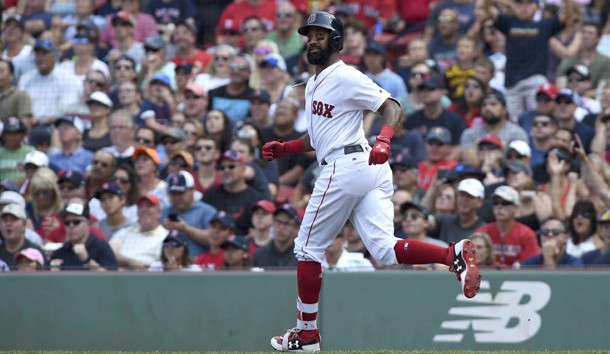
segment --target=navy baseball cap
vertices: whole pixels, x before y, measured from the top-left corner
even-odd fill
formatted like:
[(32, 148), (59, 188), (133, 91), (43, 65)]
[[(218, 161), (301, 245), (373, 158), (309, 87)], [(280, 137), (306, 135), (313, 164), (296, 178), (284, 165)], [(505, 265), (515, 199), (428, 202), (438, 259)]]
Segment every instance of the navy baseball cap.
[(401, 205), (400, 210), (401, 214), (405, 213), (408, 209), (415, 209), (421, 212), (424, 216), (424, 218), (428, 218), (429, 214), (429, 212), (426, 208), (419, 204), (411, 202), (406, 202)]
[(65, 181), (69, 181), (75, 185), (78, 186), (83, 186), (84, 184), (84, 180), (82, 174), (77, 171), (71, 170), (61, 170), (58, 174), (58, 184), (60, 184)]
[(114, 194), (118, 196), (121, 196), (125, 194), (123, 192), (116, 184), (112, 183), (104, 183), (96, 192), (93, 198), (100, 199), (102, 194), (105, 193), (109, 193)]
[(398, 170), (402, 172), (407, 171), (405, 170), (417, 169), (417, 163), (411, 156), (407, 155), (398, 155), (395, 159), (391, 159), (390, 162), (390, 166), (392, 171), (395, 172)]
[(368, 42), (365, 47), (365, 53), (370, 52), (383, 55), (385, 57), (387, 56), (387, 52), (386, 47), (382, 44), (378, 42), (372, 41), (373, 42)]
[(173, 235), (172, 236), (172, 231), (170, 231), (164, 240), (162, 245), (163, 247), (167, 247), (171, 245), (175, 247), (187, 247), (187, 243), (179, 238)]
[(459, 164), (454, 167), (454, 170), (458, 172), (458, 174), (459, 178), (463, 178), (472, 177), (479, 180), (483, 180), (486, 176), (485, 172), (482, 171), (474, 166), (473, 166), (469, 164)]
[(178, 171), (168, 176), (166, 182), (168, 186), (168, 192), (184, 192), (189, 189), (194, 188), (194, 180), (193, 176), (189, 173), (185, 171)]
[(432, 129), (428, 131), (425, 141), (427, 142), (432, 141), (434, 140), (439, 141), (444, 144), (451, 144), (452, 137), (450, 132), (447, 128), (441, 127), (433, 127)]
[(21, 119), (17, 117), (10, 117), (5, 120), (2, 130), (2, 133), (16, 132), (20, 132), (23, 133), (27, 132), (27, 127)]
[(245, 165), (246, 163), (243, 157), (238, 153), (233, 150), (227, 150), (224, 154), (220, 156), (217, 162), (220, 164), (223, 160), (229, 160), (235, 162), (239, 162), (240, 164)]
[(297, 209), (292, 206), (288, 204), (285, 204), (279, 207), (278, 207), (274, 214), (275, 215), (277, 215), (281, 213), (285, 213), (289, 215), (289, 216), (299, 224), (302, 222), (302, 218)]
[(43, 50), (47, 52), (53, 51), (56, 48), (51, 40), (39, 40), (35, 42), (34, 46), (34, 50)]
[(506, 99), (504, 95), (501, 92), (497, 91), (492, 91), (484, 96), (482, 102), (483, 102), (489, 99), (494, 99), (498, 101), (504, 106), (506, 107)]
[(253, 100), (261, 101), (270, 104), (271, 102), (271, 98), (269, 94), (266, 90), (262, 89), (258, 89), (254, 91), (250, 95), (249, 99), (252, 101)]
[(434, 74), (429, 74), (423, 77), (423, 83), (419, 86), (425, 88), (438, 89), (444, 89), (445, 87), (443, 82), (439, 76)]
[(239, 249), (241, 249), (247, 252), (248, 250), (248, 243), (244, 237), (233, 235), (231, 235), (221, 246), (222, 249), (226, 248), (230, 246), (233, 246)]
[(211, 224), (215, 222), (219, 222), (226, 227), (234, 230), (235, 228), (235, 222), (233, 218), (229, 214), (224, 211), (220, 211), (211, 219), (210, 224)]

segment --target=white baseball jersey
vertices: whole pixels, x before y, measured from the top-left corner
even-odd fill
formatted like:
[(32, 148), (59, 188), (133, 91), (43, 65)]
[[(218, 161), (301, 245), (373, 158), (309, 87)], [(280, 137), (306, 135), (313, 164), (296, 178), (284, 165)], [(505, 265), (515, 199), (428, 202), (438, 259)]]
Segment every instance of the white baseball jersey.
[(339, 61), (323, 70), (320, 74), (313, 76), (308, 80), (305, 94), (306, 98), (305, 111), (309, 136), (311, 145), (316, 151), (318, 162), (322, 162), (327, 155), (334, 150), (353, 145), (362, 145), (367, 143), (362, 126), (363, 122), (363, 111), (368, 110), (376, 112), (386, 99), (390, 97), (389, 93), (377, 85), (368, 77), (356, 69)]

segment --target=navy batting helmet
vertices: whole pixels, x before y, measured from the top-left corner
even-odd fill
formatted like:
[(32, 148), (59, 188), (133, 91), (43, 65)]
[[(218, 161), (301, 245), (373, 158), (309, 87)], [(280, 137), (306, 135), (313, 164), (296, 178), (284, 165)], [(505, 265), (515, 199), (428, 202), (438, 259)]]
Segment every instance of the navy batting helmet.
[(306, 37), (308, 30), (308, 28), (313, 26), (327, 29), (331, 31), (329, 39), (331, 48), (337, 51), (341, 51), (343, 48), (343, 42), (344, 30), (342, 22), (332, 14), (323, 11), (319, 11), (311, 14), (308, 18), (305, 25), (298, 29), (298, 33)]

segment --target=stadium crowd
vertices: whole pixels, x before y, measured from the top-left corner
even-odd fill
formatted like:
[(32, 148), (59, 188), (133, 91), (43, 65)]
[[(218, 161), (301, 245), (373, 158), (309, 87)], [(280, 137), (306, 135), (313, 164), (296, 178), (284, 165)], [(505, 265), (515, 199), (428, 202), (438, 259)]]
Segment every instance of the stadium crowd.
[[(312, 10), (325, 9), (343, 20), (345, 30), (342, 61), (358, 68), (402, 103), (403, 120), (391, 142), (395, 236), (445, 245), (469, 236), (476, 245), (480, 266), (497, 268), (609, 266), (610, 254), (610, 2), (601, 0), (223, 0), (11, 0), (3, 1), (0, 72), (0, 271), (91, 270), (207, 271), (250, 268), (255, 270), (297, 267), (293, 247), (303, 213), (320, 168), (312, 153), (291, 154), (267, 163), (259, 152), (266, 141), (297, 139), (306, 129), (304, 85), (314, 72), (306, 59), (305, 39), (296, 32)], [(349, 221), (326, 251), (323, 268), (340, 271), (379, 269)], [(380, 128), (376, 113), (367, 111), (362, 126), (373, 142)], [(443, 265), (425, 265), (416, 269), (443, 270)]]

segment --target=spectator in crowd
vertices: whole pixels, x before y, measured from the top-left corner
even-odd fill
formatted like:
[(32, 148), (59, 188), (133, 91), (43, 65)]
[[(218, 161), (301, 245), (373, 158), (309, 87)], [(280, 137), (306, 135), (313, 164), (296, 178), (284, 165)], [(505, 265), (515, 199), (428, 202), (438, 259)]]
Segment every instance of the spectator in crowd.
[(431, 7), (431, 10), (426, 23), (424, 33), (423, 35), (424, 39), (429, 40), (433, 39), (436, 28), (437, 33), (440, 32), (440, 25), (443, 21), (447, 21), (447, 19), (441, 19), (440, 17), (445, 9), (451, 9), (455, 11), (455, 21), (457, 21), (459, 27), (458, 31), (461, 35), (467, 33), (468, 29), (476, 26), (475, 17), (475, 1), (469, 0), (447, 0), (445, 1), (441, 1)]
[[(34, 46), (34, 51), (36, 68), (24, 73), (19, 80), (19, 89), (24, 91), (31, 97), (33, 114), (32, 124), (42, 123), (47, 124), (52, 123), (58, 117), (63, 108), (77, 102), (79, 98), (79, 90), (81, 82), (71, 74), (67, 74), (56, 67), (57, 53), (57, 49), (50, 40), (38, 40)], [(61, 90), (57, 89), (61, 86)]]
[(490, 267), (495, 265), (495, 255), (493, 251), (493, 244), (490, 238), (486, 233), (480, 232), (475, 232), (468, 237), (475, 246), (477, 258), (477, 267)]
[(494, 133), (488, 133), (477, 142), (477, 155), (480, 159), (478, 167), (485, 176), (483, 182), (488, 185), (501, 182), (502, 175), (502, 171), (501, 167), (504, 159), (504, 144), (499, 136)]
[(28, 215), (28, 219), (32, 221), (34, 230), (38, 230), (40, 223), (45, 216), (49, 216), (58, 213), (62, 207), (60, 193), (57, 182), (57, 175), (51, 170), (47, 168), (39, 168), (32, 177), (30, 188), (31, 201), (26, 204), (26, 211)]
[(160, 140), (163, 147), (166, 158), (163, 162), (164, 162), (159, 171), (159, 177), (163, 178), (167, 177), (168, 162), (175, 153), (179, 151), (185, 150), (187, 136), (181, 128), (172, 127), (168, 127), (160, 136)]
[(137, 209), (136, 202), (140, 196), (139, 179), (132, 166), (127, 164), (121, 164), (113, 172), (109, 180), (109, 182), (117, 185), (126, 197), (126, 202), (122, 209), (123, 215), (129, 220), (135, 220), (137, 217)]
[(74, 37), (75, 33), (77, 33), (79, 28), (87, 28), (82, 25), (86, 23), (91, 23), (100, 31), (104, 29), (105, 21), (104, 17), (93, 14), (95, 2), (91, 0), (77, 0), (75, 3), (74, 13), (68, 14), (62, 18), (62, 27), (64, 27), (64, 41), (67, 42)]
[(117, 164), (128, 163), (132, 162), (131, 158), (134, 151), (134, 126), (133, 121), (128, 111), (123, 109), (120, 109), (113, 112), (109, 117), (108, 126), (111, 145), (102, 149), (111, 154), (115, 159)]
[(579, 136), (586, 152), (589, 152), (590, 145), (595, 133), (591, 127), (577, 120), (575, 115), (578, 104), (579, 97), (572, 89), (560, 89), (555, 100), (556, 101), (557, 107), (555, 111), (555, 116), (558, 122), (558, 126), (572, 131)]
[(360, 66), (367, 42), (368, 34), (368, 28), (360, 21), (353, 18), (350, 18), (343, 22), (345, 35), (344, 42), (344, 48), (341, 54), (342, 61), (349, 65)]
[(464, 91), (462, 97), (458, 98), (453, 104), (448, 107), (448, 109), (458, 113), (465, 121), (468, 128), (482, 124), (482, 118), (480, 117), (480, 113), (481, 104), (485, 94), (489, 89), (483, 81), (476, 76), (468, 76), (466, 79), (463, 87)]
[(45, 259), (42, 253), (38, 249), (32, 248), (21, 249), (15, 256), (16, 267), (18, 271), (23, 272), (33, 272), (43, 270), (45, 265)]
[[(483, 7), (488, 17), (495, 21), (495, 27), (506, 36), (506, 65), (507, 109), (511, 117), (518, 116), (523, 112), (535, 108), (535, 93), (539, 86), (547, 82), (545, 75), (548, 63), (549, 47), (548, 43), (550, 38), (559, 32), (564, 24), (572, 21), (575, 11), (572, 1), (564, 1), (558, 17), (554, 15), (536, 22), (534, 18), (539, 8), (538, 2), (530, 0), (506, 4), (513, 15), (500, 14), (498, 9), (492, 6), (492, 1), (485, 0)], [(520, 35), (525, 31), (530, 31), (534, 35), (526, 36)], [(535, 51), (527, 50), (527, 48), (539, 48)]]
[(202, 87), (195, 84), (190, 84), (186, 86), (184, 98), (185, 98), (184, 107), (183, 112), (187, 119), (199, 122), (203, 120), (208, 111), (208, 94)]
[(480, 165), (480, 160), (475, 147), (478, 141), (488, 134), (493, 132), (501, 139), (503, 147), (514, 140), (528, 141), (528, 134), (519, 126), (509, 121), (509, 118), (506, 104), (506, 100), (502, 94), (498, 92), (493, 92), (488, 94), (483, 98), (481, 110), (481, 116), (483, 121), (482, 125), (466, 129), (461, 136), (460, 143), (462, 160), (472, 165), (476, 166)]
[(464, 92), (466, 79), (471, 76), (475, 75), (474, 60), (477, 54), (476, 49), (476, 44), (473, 38), (466, 36), (462, 36), (457, 40), (456, 47), (456, 63), (448, 68), (444, 73), (444, 77), (449, 96), (454, 102), (464, 96)]
[[(571, 20), (564, 22), (560, 31), (549, 39), (549, 55), (546, 74), (545, 75), (549, 82), (556, 82), (556, 73), (562, 59), (575, 55), (583, 47), (583, 39), (582, 28), (583, 12), (581, 6), (575, 5), (575, 10), (571, 17)], [(542, 19), (549, 16), (556, 16), (559, 7), (545, 4), (542, 15)]]
[(325, 251), (322, 261), (322, 268), (325, 270), (344, 272), (357, 271), (355, 272), (370, 271), (375, 270), (371, 262), (365, 258), (363, 253), (359, 252), (351, 252), (345, 249), (345, 235), (341, 232), (330, 244)]
[[(149, 37), (157, 34), (157, 24), (152, 16), (146, 13), (140, 11), (140, 1), (136, 0), (124, 0), (121, 4), (121, 10), (126, 12), (129, 16), (129, 20), (133, 23), (133, 37), (135, 41), (142, 42)], [(100, 41), (108, 46), (117, 47), (118, 41), (117, 34), (113, 23), (115, 16), (119, 11), (116, 11), (105, 18), (107, 18)], [(127, 19), (127, 16), (121, 14), (123, 18)]]
[(230, 80), (230, 73), (231, 71), (230, 64), (237, 53), (235, 47), (228, 45), (220, 44), (207, 50), (211, 52), (213, 56), (212, 62), (200, 73), (194, 78), (194, 84), (204, 88), (206, 91), (210, 91), (221, 86), (229, 84)]
[(273, 219), (276, 208), (275, 204), (268, 200), (259, 200), (252, 208), (252, 217), (251, 221), (252, 227), (246, 237), (248, 244), (248, 252), (251, 258), (258, 248), (265, 246), (273, 239)]
[(276, 104), (281, 99), (289, 97), (292, 89), (291, 80), (287, 72), (285, 60), (278, 54), (271, 53), (266, 55), (259, 65), (259, 72), (261, 77), (259, 89), (264, 89), (269, 93), (272, 103)]
[(164, 134), (168, 129), (169, 119), (174, 111), (176, 102), (174, 97), (170, 79), (165, 73), (156, 73), (151, 78), (149, 82), (148, 89), (150, 93), (147, 98), (143, 101), (140, 114), (136, 122), (137, 125), (143, 125), (153, 130), (158, 134)]
[(288, 1), (276, 4), (276, 13), (277, 25), (276, 29), (268, 34), (266, 38), (274, 41), (277, 45), (281, 56), (286, 59), (299, 55), (302, 45), (302, 39), (295, 29), (300, 22), (300, 17), (294, 4)]
[(176, 25), (182, 22), (185, 22), (194, 25), (196, 19), (194, 19), (196, 12), (192, 1), (188, 0), (155, 0), (147, 3), (145, 10), (145, 12), (153, 16), (155, 19), (159, 27), (164, 31), (168, 31), (170, 28), (170, 24)]
[(251, 263), (250, 255), (249, 254), (248, 243), (244, 237), (240, 236), (231, 235), (223, 244), (221, 247), (223, 251), (224, 259), (224, 269), (247, 269), (250, 267)]
[[(483, 21), (480, 35), (482, 43), (484, 57), (478, 60), (480, 65), (475, 65), (475, 72), (477, 67), (486, 67), (485, 71), (488, 85), (504, 94), (506, 93), (505, 82), (506, 54), (506, 36), (500, 31), (496, 29), (494, 20), (488, 18)], [(483, 72), (479, 70), (477, 77)]]
[(111, 67), (117, 64), (121, 57), (128, 57), (136, 64), (142, 64), (145, 57), (145, 49), (143, 43), (135, 38), (134, 27), (134, 20), (131, 14), (126, 11), (121, 11), (112, 16), (111, 24), (112, 30), (113, 28), (114, 39), (112, 43), (112, 49), (109, 51), (107, 59)]
[(424, 39), (415, 38), (408, 43), (406, 49), (407, 53), (398, 57), (396, 64), (396, 71), (403, 79), (408, 86), (409, 91), (416, 89), (410, 85), (409, 80), (413, 67), (419, 63), (432, 66), (434, 63), (429, 54), (427, 43)]
[(77, 116), (86, 121), (88, 126), (90, 123), (90, 109), (88, 102), (92, 94), (97, 91), (106, 92), (108, 85), (108, 76), (99, 70), (89, 70), (86, 74), (83, 80), (79, 80), (79, 101), (64, 107), (61, 111), (61, 115)]
[(51, 29), (53, 24), (61, 24), (61, 18), (54, 15), (47, 10), (46, 2), (41, 0), (26, 0), (22, 15), (22, 19), (25, 29), (32, 37), (37, 38), (44, 32)]
[(189, 249), (187, 243), (174, 235), (173, 236), (171, 230), (167, 237), (163, 240), (160, 261), (153, 262), (147, 270), (151, 272), (171, 272), (176, 271), (197, 272), (201, 272), (201, 267), (193, 264), (190, 256), (189, 255)]
[[(203, 126), (200, 122), (200, 120), (189, 119), (183, 124), (182, 128), (186, 135), (187, 135), (187, 139), (185, 143), (185, 149), (191, 156), (191, 157), (195, 155), (196, 149), (196, 142), (199, 136), (203, 136), (204, 132)], [(207, 103), (207, 98), (205, 100)]]
[(427, 190), (433, 182), (434, 178), (440, 179), (438, 172), (441, 170), (449, 170), (456, 166), (457, 162), (450, 157), (452, 139), (451, 132), (446, 128), (440, 126), (431, 128), (426, 135), (425, 154), (425, 159), (418, 164), (419, 176), (418, 187), (422, 190)]
[(218, 141), (219, 147), (221, 151), (226, 151), (229, 147), (233, 134), (232, 135), (233, 128), (231, 120), (223, 110), (213, 109), (208, 112), (205, 117), (203, 123), (204, 131), (206, 135)]
[(199, 192), (203, 193), (207, 190), (215, 186), (222, 184), (222, 179), (221, 172), (216, 169), (216, 162), (220, 154), (217, 141), (206, 135), (205, 135), (198, 138), (196, 142), (196, 151), (195, 156), (197, 163), (197, 168), (193, 173), (195, 189)]
[(244, 53), (243, 55), (249, 56), (247, 57), (251, 59), (251, 73), (249, 79), (249, 86), (253, 89), (258, 89), (262, 87), (262, 73), (260, 69), (260, 65), (262, 64), (266, 56), (270, 54), (279, 55), (279, 50), (276, 43), (268, 39), (262, 38), (256, 42), (253, 50), (251, 54)]
[(241, 55), (234, 57), (230, 65), (230, 81), (227, 85), (219, 87), (208, 92), (209, 96), (209, 109), (224, 111), (233, 123), (243, 121), (247, 118), (250, 107), (250, 103), (249, 98), (253, 91), (249, 84), (249, 80), (251, 72), (251, 63), (249, 59)]
[[(194, 158), (189, 152), (184, 149), (180, 149), (172, 153), (172, 154), (169, 158), (167, 165), (167, 176), (177, 172), (185, 172), (191, 174), (193, 170), (194, 162)], [(196, 198), (199, 199), (200, 195), (196, 192)]]
[(43, 253), (40, 248), (25, 237), (26, 223), (27, 218), (24, 208), (17, 204), (9, 204), (0, 209), (0, 232), (2, 235), (3, 241), (0, 245), (0, 260), (6, 263), (9, 267), (13, 268), (17, 265), (15, 257), (21, 250), (33, 248)]
[(344, 226), (341, 232), (345, 240), (344, 246), (346, 251), (353, 253), (361, 253), (365, 254), (367, 251), (363, 241), (351, 222), (348, 220)]
[[(109, 152), (101, 150), (96, 151), (91, 164), (88, 175), (86, 177), (85, 195), (88, 197), (92, 197), (99, 189), (103, 184), (108, 182), (117, 164), (113, 156)], [(89, 211), (94, 215), (93, 211)]]
[(15, 15), (6, 17), (3, 23), (3, 32), (0, 34), (2, 42), (2, 58), (5, 62), (13, 64), (12, 72), (15, 77), (16, 82), (22, 74), (35, 66), (32, 54), (33, 47), (26, 38), (25, 26), (20, 16), (13, 16)]
[(85, 79), (87, 73), (92, 70), (101, 72), (108, 78), (110, 75), (109, 69), (106, 63), (96, 58), (96, 43), (95, 43), (90, 30), (82, 27), (74, 36), (71, 40), (75, 59), (64, 61), (57, 67), (73, 75), (81, 81)]
[(30, 192), (29, 194), (30, 184), (31, 180), (35, 172), (41, 167), (49, 167), (49, 160), (47, 155), (43, 152), (36, 150), (26, 153), (23, 163), (23, 167), (25, 174), (25, 178), (19, 189), (19, 192), (25, 199), (30, 200)]
[(598, 236), (596, 235), (597, 227), (597, 217), (595, 208), (592, 202), (588, 200), (580, 200), (575, 203), (568, 221), (570, 238), (567, 240), (566, 251), (571, 256), (579, 258), (585, 253), (596, 249), (601, 243)]
[(65, 116), (56, 119), (54, 124), (58, 131), (58, 135), (60, 144), (60, 150), (53, 153), (49, 154), (49, 158), (50, 162), (60, 169), (69, 170), (75, 170), (81, 174), (85, 174), (85, 170), (90, 164), (93, 158), (93, 153), (87, 150), (82, 147), (82, 135), (84, 131), (84, 123), (79, 117), (73, 116)]
[(139, 179), (139, 191), (142, 196), (149, 194), (157, 197), (161, 204), (161, 209), (169, 204), (166, 182), (158, 178), (157, 174), (160, 163), (160, 158), (156, 151), (150, 148), (139, 146), (135, 148), (133, 156), (135, 171)]
[(275, 210), (273, 223), (274, 235), (272, 241), (266, 245), (257, 249), (254, 253), (252, 261), (253, 267), (268, 268), (295, 268), (297, 265), (297, 261), (292, 251), (294, 247), (294, 239), (295, 239), (302, 220), (296, 209), (288, 205), (284, 205)]
[(610, 265), (610, 210), (605, 210), (597, 220), (597, 234), (601, 242), (599, 247), (593, 250), (584, 253), (580, 258), (586, 266), (599, 266), (601, 265), (606, 266)]
[(187, 62), (194, 66), (195, 75), (196, 74), (204, 72), (208, 65), (212, 62), (213, 56), (205, 51), (199, 49), (195, 46), (197, 37), (197, 28), (192, 22), (186, 21), (181, 21), (176, 24), (176, 27), (173, 36), (173, 42), (177, 49), (177, 55), (170, 60), (178, 65), (179, 63)]
[[(141, 146), (155, 150), (157, 143), (155, 133), (152, 129), (142, 126), (137, 128), (134, 135), (134, 139), (137, 146)], [(164, 149), (159, 149), (162, 150)]]
[(210, 205), (201, 201), (195, 199), (194, 178), (189, 172), (181, 171), (170, 174), (166, 180), (170, 204), (164, 210), (162, 219), (162, 223), (164, 227), (172, 231), (177, 231), (180, 238), (186, 240), (189, 247), (191, 257), (195, 257), (205, 252), (210, 243), (209, 227), (212, 217), (216, 214), (217, 210)]
[(601, 102), (595, 97), (597, 94), (597, 88), (592, 86), (592, 83), (589, 69), (585, 65), (579, 64), (567, 70), (567, 87), (575, 92), (580, 99), (578, 106), (579, 110), (576, 114), (577, 120), (583, 120), (584, 115), (593, 114), (597, 114), (601, 112)]
[(572, 256), (566, 252), (566, 246), (569, 236), (566, 230), (564, 222), (560, 219), (552, 217), (543, 222), (539, 233), (542, 253), (531, 257), (527, 259), (523, 262), (523, 266), (527, 267), (540, 266), (547, 268), (574, 267), (584, 267), (583, 263), (580, 258)]
[(83, 148), (92, 151), (96, 151), (103, 148), (111, 146), (110, 132), (109, 131), (108, 117), (113, 107), (112, 102), (105, 92), (95, 91), (89, 97), (86, 103), (89, 109), (89, 115), (91, 122), (91, 127), (84, 132), (83, 137)]
[(4, 121), (10, 117), (18, 117), (24, 121), (27, 127), (29, 124), (32, 117), (32, 109), (31, 100), (28, 94), (14, 86), (15, 74), (15, 68), (13, 62), (7, 59), (0, 59), (0, 94), (4, 97), (0, 101), (0, 120)]
[(259, 129), (268, 129), (272, 127), (273, 123), (270, 114), (271, 102), (271, 98), (268, 92), (264, 89), (260, 89), (253, 91), (250, 97), (250, 115), (247, 121), (255, 125)]
[(277, 191), (277, 179), (274, 181), (269, 181), (266, 174), (263, 170), (263, 166), (255, 159), (255, 148), (249, 140), (244, 138), (235, 138), (231, 144), (231, 149), (241, 155), (246, 163), (246, 171), (245, 171), (247, 183), (253, 187), (262, 194), (265, 199), (272, 199), (272, 191), (274, 196)]
[[(442, 106), (441, 101), (443, 96), (444, 86), (440, 78), (433, 72), (423, 76), (418, 88), (424, 108), (415, 112), (408, 117), (405, 126), (406, 129), (416, 131), (424, 137), (428, 134), (428, 131), (435, 127), (440, 127), (445, 128), (450, 132), (452, 137), (451, 142), (452, 149), (449, 158), (457, 160), (460, 152), (460, 137), (466, 126), (465, 121), (456, 113), (448, 110)], [(415, 66), (411, 74), (418, 73), (414, 70), (419, 66)]]
[(543, 113), (548, 115), (554, 117), (556, 106), (555, 100), (557, 97), (558, 89), (553, 83), (547, 83), (540, 86), (537, 91), (535, 99), (536, 103), (535, 109), (524, 112), (518, 118), (518, 124), (527, 132), (532, 132), (534, 127), (533, 124), (534, 117), (539, 113)]
[(5, 179), (21, 184), (25, 178), (25, 174), (22, 169), (26, 154), (27, 154), (35, 149), (31, 146), (23, 143), (24, 138), (27, 134), (27, 128), (24, 122), (19, 117), (10, 117), (3, 121), (3, 126), (0, 137), (2, 144), (0, 148), (0, 176)]
[(66, 227), (66, 241), (61, 248), (54, 251), (50, 258), (50, 262), (51, 269), (72, 270), (96, 270), (100, 271), (117, 268), (117, 264), (115, 256), (108, 243), (97, 238), (90, 232), (89, 223), (89, 211), (87, 205), (74, 203), (67, 205), (62, 214), (64, 223)]
[(518, 268), (524, 261), (530, 257), (540, 253), (540, 249), (535, 234), (531, 229), (515, 220), (520, 204), (520, 197), (518, 192), (513, 188), (509, 186), (501, 186), (496, 188), (492, 196), (493, 206), (494, 222), (488, 223), (476, 229), (476, 232), (483, 232), (488, 234), (492, 240), (494, 245), (494, 252), (496, 256), (496, 263), (499, 265)]
[(236, 3), (232, 3), (227, 6), (222, 13), (218, 22), (218, 30), (231, 27), (231, 24), (242, 24), (242, 32), (248, 32), (245, 28), (245, 19), (248, 17), (255, 17), (259, 18), (259, 22), (265, 27), (261, 29), (257, 28), (252, 31), (263, 31), (270, 30), (275, 27), (276, 19), (276, 2), (267, 0), (246, 0)]
[(558, 85), (567, 81), (568, 70), (573, 67), (579, 64), (584, 65), (589, 69), (590, 75), (590, 79), (594, 88), (598, 86), (602, 81), (610, 79), (610, 58), (597, 50), (601, 38), (602, 30), (599, 24), (594, 22), (584, 22), (581, 29), (582, 37), (582, 45), (576, 54), (563, 59), (557, 69), (557, 79)]
[(138, 268), (147, 268), (154, 262), (160, 260), (162, 244), (169, 231), (159, 223), (162, 213), (162, 208), (161, 203), (156, 196), (149, 194), (144, 194), (136, 201), (138, 218), (137, 217), (138, 226), (123, 228), (116, 233), (110, 242), (110, 245), (117, 259), (119, 266), (123, 267)]
[[(263, 131), (262, 136), (263, 141), (267, 141), (282, 140), (287, 141), (299, 138), (302, 134), (298, 132), (293, 128), (297, 117), (297, 106), (292, 99), (282, 99), (277, 105), (273, 118), (273, 126)], [(295, 186), (303, 172), (309, 164), (310, 160), (306, 154), (301, 153), (299, 154), (290, 154), (277, 159), (280, 174), (279, 181), (280, 185)]]
[(532, 171), (529, 164), (519, 161), (509, 161), (504, 166), (504, 173), (506, 184), (516, 189), (519, 193), (521, 202), (518, 214), (517, 220), (534, 230), (538, 230), (541, 223), (552, 215), (552, 203), (551, 198), (547, 192), (537, 190), (536, 186), (533, 180)]
[(168, 79), (168, 84), (172, 90), (176, 90), (175, 75), (175, 70), (176, 64), (168, 60), (168, 54), (167, 43), (163, 36), (159, 35), (154, 35), (149, 37), (143, 42), (146, 56), (143, 61), (139, 74), (140, 80), (144, 89), (147, 86), (155, 74), (162, 74), (166, 75)]
[(137, 79), (136, 63), (134, 59), (126, 55), (121, 55), (115, 60), (113, 65), (110, 66), (111, 77), (113, 78), (113, 85), (111, 85), (109, 92), (109, 96), (112, 100), (114, 106), (120, 106), (119, 97), (120, 94), (119, 89), (120, 84), (126, 81), (130, 81), (134, 84)]
[(455, 242), (468, 236), (485, 223), (476, 212), (482, 206), (485, 197), (484, 192), (485, 192), (483, 184), (479, 180), (472, 178), (467, 178), (459, 182), (457, 189), (457, 214), (449, 214), (435, 215), (434, 219), (435, 229), (435, 233), (438, 239), (447, 243)]
[(437, 19), (437, 28), (438, 34), (429, 41), (428, 49), (431, 57), (434, 61), (437, 67), (441, 73), (448, 69), (457, 62), (457, 58), (456, 49), (457, 45), (459, 24), (458, 19), (458, 14), (456, 10), (449, 8), (444, 8), (439, 13)]
[(127, 219), (123, 213), (123, 209), (126, 205), (126, 196), (119, 186), (113, 183), (104, 183), (97, 191), (94, 196), (94, 198), (98, 199), (105, 214), (105, 218), (103, 218), (94, 223), (94, 226), (102, 230), (108, 241), (110, 241), (116, 232), (126, 227), (130, 227), (136, 225), (133, 219)]
[(558, 128), (557, 120), (552, 116), (546, 113), (538, 112), (534, 117), (531, 131), (531, 167), (546, 163), (545, 162), (545, 155), (550, 149), (551, 145), (553, 142), (553, 137)]
[(119, 107), (127, 112), (132, 119), (134, 123), (137, 121), (141, 112), (141, 105), (142, 101), (140, 93), (138, 92), (137, 85), (132, 81), (127, 80), (120, 83), (117, 91), (118, 95)]
[(388, 54), (384, 44), (372, 41), (366, 45), (363, 58), (364, 73), (376, 83), (389, 92), (393, 97), (397, 99), (403, 104), (407, 101), (407, 91), (406, 84), (399, 75), (387, 67)]
[[(241, 51), (245, 54), (252, 55), (260, 54), (255, 52), (255, 50), (259, 42), (265, 38), (268, 32), (272, 27), (267, 27), (263, 19), (258, 17), (255, 15), (250, 15), (241, 22), (242, 37), (244, 44), (243, 50)], [(268, 54), (271, 52), (268, 51), (263, 54)], [(279, 49), (275, 52), (279, 54)]]
[(235, 229), (235, 222), (231, 215), (223, 211), (219, 211), (214, 215), (210, 221), (209, 238), (209, 246), (207, 252), (199, 255), (195, 260), (195, 264), (200, 265), (205, 270), (218, 270), (222, 268), (224, 264), (224, 253), (221, 247), (234, 233)]
[(222, 210), (233, 217), (236, 222), (235, 232), (239, 235), (245, 235), (250, 227), (251, 213), (251, 208), (255, 203), (264, 197), (252, 187), (247, 184), (245, 176), (245, 169), (246, 163), (242, 156), (232, 150), (228, 150), (219, 158), (217, 167), (221, 172), (223, 181), (221, 185), (212, 188), (206, 191), (202, 200), (207, 203), (213, 206), (218, 210)]

